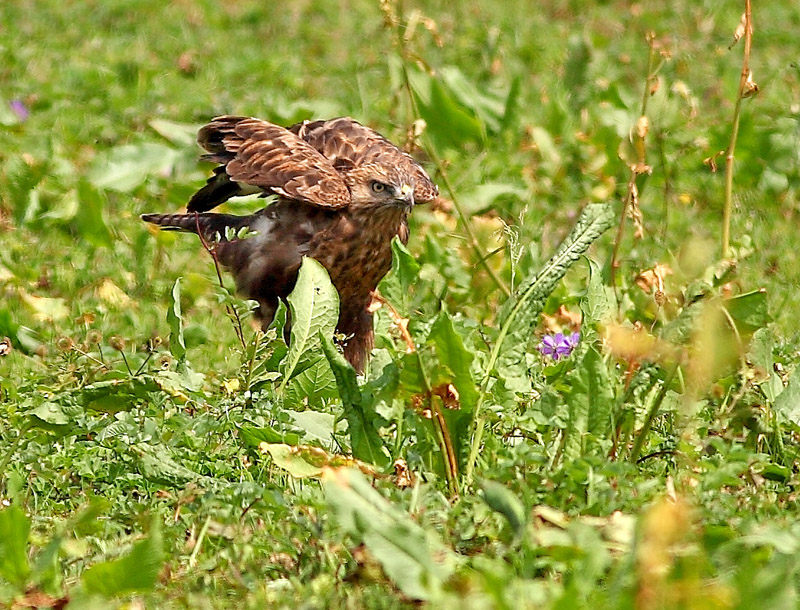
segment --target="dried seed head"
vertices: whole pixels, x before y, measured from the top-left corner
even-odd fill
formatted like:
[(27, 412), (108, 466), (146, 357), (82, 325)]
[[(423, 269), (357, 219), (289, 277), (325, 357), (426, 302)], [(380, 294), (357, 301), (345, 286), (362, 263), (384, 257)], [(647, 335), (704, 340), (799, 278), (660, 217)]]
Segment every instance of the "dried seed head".
[(109, 343), (112, 348), (117, 351), (122, 351), (126, 348), (126, 343), (124, 339), (120, 337), (115, 335), (110, 338)]
[(56, 344), (57, 349), (63, 352), (67, 352), (73, 349), (74, 345), (74, 341), (71, 338), (62, 336), (57, 339)]

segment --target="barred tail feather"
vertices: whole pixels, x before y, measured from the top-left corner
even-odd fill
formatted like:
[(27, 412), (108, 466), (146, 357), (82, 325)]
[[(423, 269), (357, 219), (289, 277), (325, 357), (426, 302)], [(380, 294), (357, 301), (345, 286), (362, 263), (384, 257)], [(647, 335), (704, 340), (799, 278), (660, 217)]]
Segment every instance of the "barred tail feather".
[(247, 226), (250, 219), (250, 216), (240, 216), (225, 214), (203, 213), (199, 214), (192, 213), (188, 214), (144, 214), (140, 216), (143, 221), (156, 225), (165, 230), (173, 230), (200, 234), (208, 241), (224, 240), (226, 229), (231, 228), (236, 231)]

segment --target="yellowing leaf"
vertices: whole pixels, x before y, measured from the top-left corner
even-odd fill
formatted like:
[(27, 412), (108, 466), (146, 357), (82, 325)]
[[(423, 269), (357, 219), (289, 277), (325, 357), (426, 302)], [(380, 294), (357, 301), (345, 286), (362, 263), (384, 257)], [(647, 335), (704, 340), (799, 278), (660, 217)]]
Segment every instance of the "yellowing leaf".
[(62, 298), (38, 297), (27, 293), (21, 290), (20, 295), (25, 304), (33, 310), (35, 319), (39, 321), (57, 321), (66, 318), (69, 314), (69, 309)]
[(102, 282), (96, 291), (98, 298), (104, 302), (116, 308), (122, 308), (129, 307), (132, 303), (131, 298), (110, 279), (106, 278)]

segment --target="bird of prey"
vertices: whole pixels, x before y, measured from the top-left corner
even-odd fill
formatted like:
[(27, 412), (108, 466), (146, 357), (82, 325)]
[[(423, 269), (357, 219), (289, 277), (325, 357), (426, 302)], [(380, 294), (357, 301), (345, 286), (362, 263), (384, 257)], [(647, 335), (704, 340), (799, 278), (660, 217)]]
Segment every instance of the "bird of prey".
[[(219, 164), (205, 185), (189, 201), (186, 214), (144, 214), (141, 219), (164, 228), (199, 233), (204, 240), (213, 244), (218, 261), (233, 274), (240, 295), (259, 302), (258, 314), (265, 329), (272, 320), (279, 301), (292, 291), (304, 255), (314, 258), (326, 268), (340, 296), (340, 312), (337, 330), (344, 335), (344, 356), (361, 373), (373, 342), (373, 316), (368, 310), (372, 292), (391, 266), (391, 239), (397, 234), (405, 244), (408, 238), (407, 216), (415, 204), (429, 202), (439, 194), (436, 186), (419, 163), (373, 130), (348, 117), (299, 123), (286, 128), (255, 118), (220, 115), (201, 129), (197, 141), (207, 152), (202, 158)], [(238, 216), (207, 212), (232, 197), (255, 193), (277, 196), (276, 200), (250, 216)], [(255, 234), (242, 239), (234, 236), (246, 228)]]

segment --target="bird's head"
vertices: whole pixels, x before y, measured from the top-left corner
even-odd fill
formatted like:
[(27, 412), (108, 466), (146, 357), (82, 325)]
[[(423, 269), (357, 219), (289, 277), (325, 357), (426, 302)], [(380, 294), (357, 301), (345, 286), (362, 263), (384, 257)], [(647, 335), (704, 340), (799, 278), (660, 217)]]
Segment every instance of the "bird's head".
[(407, 172), (400, 168), (375, 164), (364, 164), (345, 173), (345, 181), (351, 193), (351, 208), (365, 207), (384, 207), (401, 208), (408, 212), (414, 206), (414, 178)]

